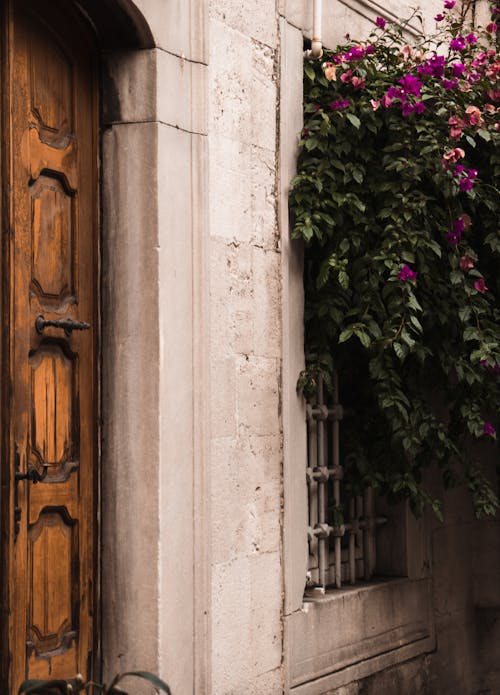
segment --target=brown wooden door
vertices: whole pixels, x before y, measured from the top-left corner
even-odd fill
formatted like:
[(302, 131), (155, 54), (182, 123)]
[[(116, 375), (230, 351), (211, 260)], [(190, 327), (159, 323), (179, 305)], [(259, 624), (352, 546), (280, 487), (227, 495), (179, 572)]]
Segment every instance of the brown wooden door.
[[(10, 278), (4, 301), (9, 333), (4, 348), (11, 388), (4, 398), (4, 420), (9, 440), (3, 445), (9, 459), (9, 519), (4, 521), (8, 586), (2, 599), (8, 604), (8, 663), (9, 693), (15, 694), (22, 679), (73, 677), (77, 672), (90, 677), (95, 653), (97, 561), (97, 322), (98, 255), (97, 232), (97, 126), (95, 48), (85, 23), (68, 1), (56, 0), (42, 3), (25, 0), (12, 0), (7, 10), (4, 32), (8, 48), (4, 78), (4, 122), (10, 137), (4, 137), (4, 176), (9, 183), (4, 201), (4, 218), (9, 226), (8, 242), (4, 246), (4, 265)], [(75, 321), (82, 329), (46, 324), (64, 319)], [(15, 480), (15, 473), (32, 477)]]

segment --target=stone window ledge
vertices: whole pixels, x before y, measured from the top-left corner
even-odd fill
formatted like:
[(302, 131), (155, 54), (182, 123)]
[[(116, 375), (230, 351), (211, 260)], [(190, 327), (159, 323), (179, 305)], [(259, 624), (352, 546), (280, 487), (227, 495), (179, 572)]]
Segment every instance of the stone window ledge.
[(290, 692), (294, 695), (323, 695), (334, 689), (426, 652), (432, 651), (435, 647), (435, 639), (431, 605), (430, 580), (426, 578), (415, 580), (404, 578), (380, 581), (334, 591), (305, 602), (302, 609), (288, 616), (286, 625), (289, 656)]

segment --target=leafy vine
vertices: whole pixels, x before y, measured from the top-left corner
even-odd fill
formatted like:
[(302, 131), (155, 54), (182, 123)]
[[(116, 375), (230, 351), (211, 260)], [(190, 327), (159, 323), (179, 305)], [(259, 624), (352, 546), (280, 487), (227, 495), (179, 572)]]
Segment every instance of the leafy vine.
[[(334, 369), (338, 372), (346, 414), (343, 425), (342, 452), (347, 481), (354, 491), (372, 485), (380, 494), (408, 498), (416, 514), (430, 503), (439, 515), (439, 504), (423, 485), (423, 470), (433, 461), (439, 465), (445, 486), (465, 483), (471, 491), (477, 515), (494, 515), (499, 504), (496, 492), (482, 465), (486, 445), (495, 442), (500, 410), (500, 234), (498, 228), (500, 153), (500, 96), (497, 22), (500, 8), (491, 5), (491, 21), (482, 29), (470, 26), (470, 3), (459, 11), (454, 0), (445, 0), (443, 10), (435, 16), (436, 32), (408, 46), (405, 36), (406, 22), (390, 23), (379, 17), (367, 42), (349, 42), (326, 54), (323, 63), (306, 62), (304, 81), (304, 128), (301, 135), (298, 173), (293, 181), (290, 200), (294, 220), (293, 237), (305, 241), (305, 316), (307, 367), (298, 383), (308, 397), (313, 396), (319, 373), (328, 383)], [(411, 16), (412, 27), (419, 15)]]

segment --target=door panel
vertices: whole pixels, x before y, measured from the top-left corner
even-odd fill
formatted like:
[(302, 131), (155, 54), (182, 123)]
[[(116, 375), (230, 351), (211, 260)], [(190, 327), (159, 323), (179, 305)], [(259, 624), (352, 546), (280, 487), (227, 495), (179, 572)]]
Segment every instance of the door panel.
[[(8, 251), (10, 284), (8, 360), (11, 388), (5, 402), (8, 407), (9, 440), (3, 448), (9, 452), (11, 503), (8, 542), (9, 691), (14, 694), (23, 678), (71, 678), (78, 672), (90, 678), (95, 656), (97, 539), (97, 439), (98, 435), (97, 336), (98, 239), (97, 234), (97, 125), (95, 47), (87, 26), (68, 1), (54, 0), (35, 11), (33, 2), (12, 1), (5, 32), (9, 43), (9, 100), (11, 161), (3, 169), (10, 182), (11, 197), (5, 202), (11, 231)], [(75, 329), (52, 324), (63, 318), (78, 322)], [(15, 470), (32, 478), (15, 480)]]

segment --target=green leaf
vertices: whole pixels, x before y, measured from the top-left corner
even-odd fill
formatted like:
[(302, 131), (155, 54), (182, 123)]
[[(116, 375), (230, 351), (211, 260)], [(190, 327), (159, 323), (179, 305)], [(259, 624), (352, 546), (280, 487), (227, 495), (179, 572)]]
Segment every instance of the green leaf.
[(399, 359), (403, 361), (407, 355), (408, 349), (405, 345), (398, 342), (394, 342), (393, 347), (394, 351)]
[(310, 63), (306, 62), (305, 61), (304, 67), (304, 71), (308, 78), (313, 82), (315, 81), (315, 73), (314, 69)]
[(361, 125), (361, 122), (359, 118), (355, 115), (351, 113), (346, 113), (346, 117), (353, 126), (357, 129), (359, 129)]
[(487, 142), (491, 141), (491, 135), (488, 130), (483, 129), (479, 129), (477, 132), (480, 137)]
[(339, 344), (345, 342), (351, 338), (353, 334), (353, 329), (351, 328), (347, 328), (342, 331), (339, 337), (338, 342)]

